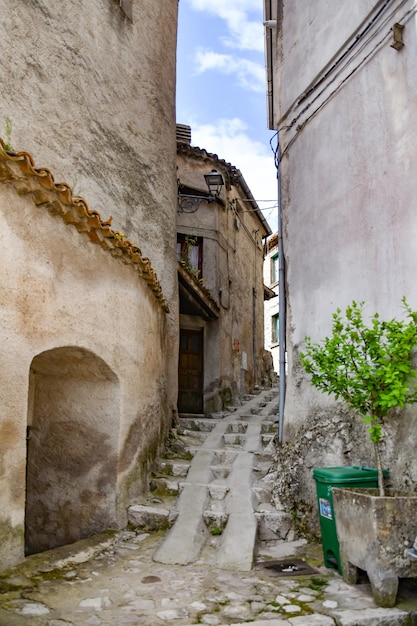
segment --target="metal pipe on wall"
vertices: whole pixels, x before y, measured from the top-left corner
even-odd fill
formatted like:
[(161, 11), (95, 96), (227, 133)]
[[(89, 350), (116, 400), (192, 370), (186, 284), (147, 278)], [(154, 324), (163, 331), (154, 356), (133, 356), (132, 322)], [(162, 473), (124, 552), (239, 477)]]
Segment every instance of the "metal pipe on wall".
[(283, 441), (284, 416), (286, 388), (286, 303), (285, 270), (284, 243), (283, 237), (282, 214), (281, 191), (281, 173), (280, 169), (281, 163), (281, 158), (279, 138), (279, 131), (277, 131), (277, 140), (276, 157), (275, 161), (277, 174), (278, 218), (278, 259), (279, 265), (278, 269), (279, 275), (279, 283), (278, 287), (279, 299), (279, 395), (278, 418), (279, 425), (278, 432), (279, 443)]

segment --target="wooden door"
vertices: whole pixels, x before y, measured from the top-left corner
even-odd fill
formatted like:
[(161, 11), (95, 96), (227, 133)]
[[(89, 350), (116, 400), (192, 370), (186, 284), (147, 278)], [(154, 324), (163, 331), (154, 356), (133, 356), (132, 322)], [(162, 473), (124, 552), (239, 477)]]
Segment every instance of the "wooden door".
[(179, 380), (178, 401), (178, 411), (181, 413), (203, 413), (203, 330), (192, 330), (180, 329), (179, 369), (178, 376)]

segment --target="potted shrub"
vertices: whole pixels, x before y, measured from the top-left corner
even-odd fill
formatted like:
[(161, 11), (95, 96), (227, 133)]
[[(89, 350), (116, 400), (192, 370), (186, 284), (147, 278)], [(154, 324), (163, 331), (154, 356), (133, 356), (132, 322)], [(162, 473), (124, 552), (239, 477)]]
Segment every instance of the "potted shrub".
[[(417, 576), (417, 566), (408, 558), (405, 546), (412, 543), (417, 533), (417, 495), (410, 500), (401, 493), (402, 502), (393, 501), (393, 493), (386, 493), (381, 456), (384, 421), (393, 409), (417, 402), (417, 372), (412, 365), (412, 353), (417, 344), (417, 315), (403, 297), (406, 319), (382, 321), (377, 312), (367, 324), (363, 315), (364, 302), (352, 302), (343, 315), (339, 308), (333, 315), (332, 333), (319, 344), (306, 337), (306, 347), (300, 356), (302, 365), (311, 376), (311, 384), (322, 391), (345, 401), (349, 408), (366, 423), (369, 436), (373, 445), (378, 476), (378, 491), (333, 489), (333, 498), (343, 577), (353, 584), (357, 579), (357, 567), (367, 571), (376, 601), (381, 606), (395, 605), (399, 577)], [(401, 519), (399, 514), (408, 512), (409, 519)], [(399, 530), (399, 537), (395, 536), (394, 530)]]

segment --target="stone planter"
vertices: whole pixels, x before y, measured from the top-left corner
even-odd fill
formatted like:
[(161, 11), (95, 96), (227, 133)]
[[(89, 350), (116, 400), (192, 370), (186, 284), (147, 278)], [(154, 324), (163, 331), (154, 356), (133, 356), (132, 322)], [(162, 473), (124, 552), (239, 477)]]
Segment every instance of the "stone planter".
[(399, 578), (417, 578), (417, 561), (409, 557), (408, 553), (417, 534), (417, 494), (388, 492), (386, 497), (379, 497), (377, 489), (347, 489), (333, 488), (333, 501), (337, 534), (340, 546), (340, 556), (343, 578), (347, 583), (356, 584), (358, 577), (358, 567), (366, 572), (370, 581), (375, 602), (381, 607), (391, 607), (395, 605)]

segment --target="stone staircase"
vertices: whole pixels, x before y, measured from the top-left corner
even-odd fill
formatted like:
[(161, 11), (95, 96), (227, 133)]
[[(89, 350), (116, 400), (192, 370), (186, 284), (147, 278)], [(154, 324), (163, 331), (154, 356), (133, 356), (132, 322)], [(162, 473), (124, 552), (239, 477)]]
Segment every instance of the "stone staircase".
[(130, 526), (151, 529), (170, 529), (152, 560), (163, 563), (187, 565), (198, 560), (203, 550), (214, 550), (214, 564), (223, 569), (245, 571), (251, 570), (255, 559), (265, 554), (272, 556), (276, 544), (292, 538), (291, 515), (273, 507), (270, 502), (273, 483), (271, 461), (277, 429), (278, 392), (268, 389), (242, 399), (242, 405), (211, 417), (191, 416), (180, 417), (173, 432), (174, 452), (160, 460), (150, 482), (151, 493), (140, 502), (129, 508)]

